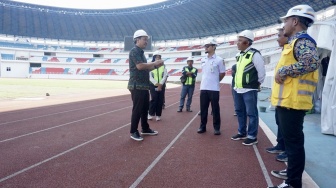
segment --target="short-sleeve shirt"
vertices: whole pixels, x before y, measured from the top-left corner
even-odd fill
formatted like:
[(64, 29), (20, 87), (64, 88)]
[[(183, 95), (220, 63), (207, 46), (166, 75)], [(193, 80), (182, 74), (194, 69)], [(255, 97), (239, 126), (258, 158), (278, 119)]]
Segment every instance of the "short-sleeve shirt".
[(129, 54), (129, 68), (130, 76), (127, 88), (131, 90), (135, 89), (144, 90), (149, 90), (150, 81), (149, 78), (149, 70), (138, 70), (136, 66), (137, 64), (142, 63), (147, 63), (147, 60), (142, 49), (137, 46), (136, 46), (132, 48)]
[(215, 54), (214, 55), (210, 57), (211, 58), (206, 57), (201, 60), (202, 75), (202, 79), (200, 87), (201, 90), (220, 91), (220, 85), (219, 74), (225, 72), (225, 66), (223, 63), (223, 59)]

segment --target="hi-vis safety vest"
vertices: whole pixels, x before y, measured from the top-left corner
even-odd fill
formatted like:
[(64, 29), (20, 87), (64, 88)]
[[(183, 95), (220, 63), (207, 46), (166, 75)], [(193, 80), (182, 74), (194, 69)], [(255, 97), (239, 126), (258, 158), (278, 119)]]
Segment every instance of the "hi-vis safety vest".
[[(271, 101), (272, 105), (277, 106), (300, 110), (309, 110), (313, 108), (312, 100), (312, 96), (314, 92), (317, 85), (318, 79), (318, 70), (294, 78), (287, 76), (283, 84), (278, 84), (274, 82), (272, 90)], [(297, 61), (294, 56), (294, 46), (297, 39), (294, 39), (291, 44), (286, 44), (282, 52), (281, 57), (275, 69), (275, 75), (281, 67), (286, 66), (293, 64)], [(306, 36), (310, 39), (316, 44), (314, 40), (307, 35)]]
[(158, 68), (151, 71), (152, 74), (154, 79), (159, 83), (160, 83), (161, 79), (162, 81), (165, 66), (162, 66)]
[[(187, 76), (187, 79), (185, 83), (183, 84), (186, 85), (193, 85), (194, 78)], [(196, 68), (193, 67), (191, 71), (189, 71), (188, 67), (185, 67), (185, 72), (190, 72), (195, 73), (196, 72)]]
[(258, 89), (259, 85), (258, 78), (258, 73), (252, 61), (253, 59), (253, 55), (256, 53), (261, 53), (257, 50), (252, 48), (250, 50), (243, 55), (241, 55), (236, 57), (237, 62), (236, 66), (235, 85), (236, 88), (245, 88)]

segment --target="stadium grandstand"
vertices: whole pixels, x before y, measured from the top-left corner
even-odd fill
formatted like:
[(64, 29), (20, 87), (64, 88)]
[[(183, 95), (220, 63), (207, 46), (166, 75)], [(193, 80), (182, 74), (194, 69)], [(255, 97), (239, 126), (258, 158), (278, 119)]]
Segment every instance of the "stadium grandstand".
[[(45, 6), (14, 1), (0, 0), (0, 78), (42, 78), (65, 79), (94, 79), (129, 80), (128, 50), (124, 50), (126, 37), (133, 36), (134, 30), (143, 29), (151, 36), (152, 48), (144, 52), (149, 62), (155, 50), (160, 52), (167, 68), (169, 76), (168, 81), (177, 82), (188, 57), (193, 56), (195, 60), (194, 66), (198, 69), (197, 81), (201, 81), (202, 73), (200, 62), (205, 55), (203, 45), (207, 37), (214, 37), (218, 43), (216, 54), (224, 58), (227, 71), (223, 83), (231, 83), (231, 66), (236, 63), (235, 56), (238, 52), (237, 45), (237, 33), (247, 29), (253, 31), (255, 38), (253, 46), (260, 51), (264, 59), (267, 73), (262, 88), (272, 88), (273, 72), (282, 51), (277, 42), (277, 30), (280, 26), (279, 16), (286, 15), (289, 8), (299, 4), (309, 4), (316, 12), (317, 22), (307, 31), (317, 40), (320, 58), (336, 53), (334, 43), (336, 39), (336, 0), (292, 0), (288, 1), (278, 0), (257, 0), (253, 1), (243, 0), (170, 0), (150, 5), (129, 8), (115, 9), (78, 9), (62, 7)], [(324, 120), (335, 119), (336, 115), (332, 113), (326, 113)], [(324, 93), (325, 98), (335, 96), (334, 92)], [(329, 104), (322, 112), (332, 108), (335, 113), (335, 106)], [(319, 84), (317, 94), (323, 92), (323, 85)], [(331, 90), (335, 89), (336, 83), (334, 80), (330, 85)], [(327, 77), (334, 78), (329, 70)], [(334, 60), (336, 56), (332, 56), (330, 60)], [(312, 172), (315, 167), (311, 167)]]

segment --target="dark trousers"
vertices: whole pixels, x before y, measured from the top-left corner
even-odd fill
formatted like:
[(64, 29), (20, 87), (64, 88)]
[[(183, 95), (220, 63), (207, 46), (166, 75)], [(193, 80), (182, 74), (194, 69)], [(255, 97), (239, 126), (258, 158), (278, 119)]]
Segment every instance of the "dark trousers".
[(276, 141), (277, 139), (277, 147), (282, 150), (285, 151), (285, 145), (284, 140), (282, 134), (280, 130), (279, 124), (279, 120), (277, 111), (275, 111), (275, 117), (276, 123), (278, 126), (277, 137)]
[(215, 130), (220, 130), (221, 122), (220, 112), (219, 101), (219, 91), (201, 90), (200, 96), (201, 114), (201, 123), (200, 128), (204, 128), (205, 129), (206, 127), (208, 115), (208, 110), (210, 102), (211, 104), (213, 116), (213, 126)]
[(165, 104), (165, 96), (166, 84), (163, 84), (162, 90), (163, 96), (163, 104)]
[(257, 97), (258, 93), (257, 90), (252, 90), (244, 93), (240, 93), (234, 92), (235, 108), (238, 120), (238, 133), (242, 135), (247, 135), (248, 138), (253, 139), (257, 138), (259, 122), (259, 119), (257, 105)]
[(162, 108), (164, 99), (164, 91), (155, 91), (155, 86), (151, 84), (150, 86), (150, 90), (151, 98), (149, 106), (149, 115), (154, 116), (154, 115), (159, 116), (161, 116), (162, 112)]
[(234, 104), (234, 109), (236, 114), (236, 107), (235, 109), (236, 103), (236, 94), (237, 96), (235, 89), (234, 91), (234, 87), (232, 87), (231, 90), (233, 98)]
[(149, 125), (147, 121), (147, 115), (149, 107), (149, 94), (148, 90), (144, 90), (132, 89), (134, 90), (130, 90), (133, 103), (132, 113), (131, 118), (131, 126), (130, 133), (134, 133), (134, 132), (138, 131), (138, 125), (141, 118), (141, 125), (143, 130), (145, 130), (149, 129)]
[(276, 110), (279, 122), (279, 127), (282, 135), (283, 135), (286, 151), (288, 158), (287, 174), (288, 180), (287, 178), (286, 183), (296, 188), (302, 188), (302, 174), (304, 170), (305, 164), (305, 158), (304, 139), (303, 126), (304, 118), (306, 111), (302, 110), (298, 110), (285, 108), (281, 107), (276, 107)]

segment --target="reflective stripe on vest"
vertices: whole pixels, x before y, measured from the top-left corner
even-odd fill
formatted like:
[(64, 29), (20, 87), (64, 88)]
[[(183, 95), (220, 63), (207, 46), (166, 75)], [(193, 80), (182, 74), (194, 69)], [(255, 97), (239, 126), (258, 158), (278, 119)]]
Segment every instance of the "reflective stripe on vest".
[(258, 83), (258, 78), (255, 67), (252, 61), (254, 53), (257, 51), (250, 49), (249, 51), (244, 54), (237, 57), (236, 73), (235, 78), (235, 87), (238, 88), (250, 88), (257, 89), (259, 84)]
[[(187, 75), (187, 79), (184, 85), (193, 85), (193, 78), (188, 76)], [(195, 73), (196, 72), (196, 68), (192, 68), (192, 69), (193, 70), (189, 71), (188, 67), (185, 67), (185, 72), (190, 72)]]
[[(280, 106), (294, 109), (303, 110), (309, 110), (313, 107), (312, 100), (312, 96), (316, 88), (318, 80), (318, 70), (294, 78), (287, 76), (283, 84), (278, 84), (274, 82), (272, 90), (271, 101), (272, 105), (276, 106)], [(297, 39), (296, 39), (290, 44), (286, 44), (281, 54), (281, 57), (275, 69), (275, 75), (281, 67), (290, 65), (296, 63), (297, 61), (294, 56), (294, 45)]]
[(164, 71), (164, 66), (162, 66), (158, 68), (151, 71), (153, 75), (153, 77), (159, 84), (161, 80), (162, 80)]

